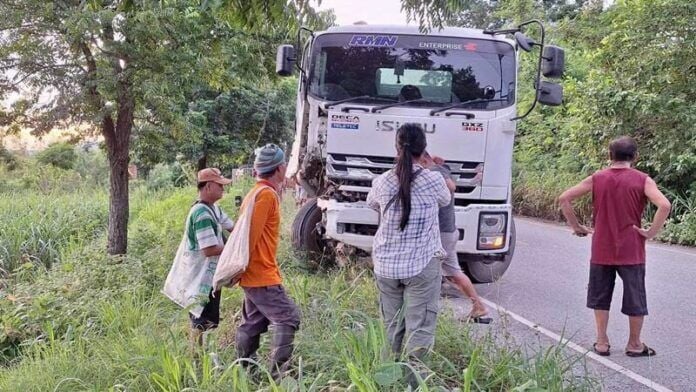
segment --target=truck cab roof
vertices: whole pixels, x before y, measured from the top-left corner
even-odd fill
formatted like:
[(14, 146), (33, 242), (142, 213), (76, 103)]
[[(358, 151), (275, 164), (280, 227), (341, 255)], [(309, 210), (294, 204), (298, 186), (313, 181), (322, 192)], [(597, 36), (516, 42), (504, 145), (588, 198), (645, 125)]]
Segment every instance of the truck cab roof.
[(324, 31), (316, 32), (316, 36), (329, 33), (382, 34), (415, 35), (424, 36), (456, 37), (502, 41), (515, 46), (515, 42), (500, 35), (483, 34), (483, 30), (457, 27), (443, 27), (439, 29), (433, 29), (426, 34), (422, 33), (417, 26), (389, 25), (379, 25), (358, 24), (354, 25), (344, 25), (331, 27)]

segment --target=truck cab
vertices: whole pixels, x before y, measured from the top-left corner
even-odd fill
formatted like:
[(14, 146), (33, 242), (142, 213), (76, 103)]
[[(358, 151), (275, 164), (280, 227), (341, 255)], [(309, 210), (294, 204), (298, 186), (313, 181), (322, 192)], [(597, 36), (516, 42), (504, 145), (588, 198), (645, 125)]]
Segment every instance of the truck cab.
[[(296, 131), (287, 174), (296, 179), (311, 198), (298, 212), (293, 225), (293, 244), (297, 248), (330, 258), (337, 248), (359, 254), (369, 254), (378, 222), (378, 214), (366, 206), (365, 200), (373, 179), (393, 167), (395, 154), (395, 131), (404, 123), (419, 123), (426, 132), (429, 154), (441, 157), (449, 168), (456, 186), (453, 197), (459, 238), (456, 248), (463, 270), (476, 282), (491, 282), (499, 278), (510, 264), (515, 247), (515, 232), (511, 200), (512, 159), (517, 118), (518, 50), (538, 44), (520, 33), (510, 40), (504, 33), (449, 27), (424, 35), (415, 27), (355, 25), (334, 27), (322, 32), (313, 32), (305, 42), (300, 56), (289, 46), (279, 47), (277, 71), (281, 76), (296, 66), (300, 71), (298, 84)], [(537, 98), (544, 103), (561, 103), (555, 85), (536, 80)], [(558, 75), (559, 48), (544, 51), (557, 63), (546, 67), (544, 74)]]

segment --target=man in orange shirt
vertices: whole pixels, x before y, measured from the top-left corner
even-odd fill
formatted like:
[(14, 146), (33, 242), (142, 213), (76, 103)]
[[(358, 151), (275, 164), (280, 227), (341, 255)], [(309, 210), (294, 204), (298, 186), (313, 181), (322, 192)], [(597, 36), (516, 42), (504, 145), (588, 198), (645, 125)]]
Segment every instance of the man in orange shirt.
[(240, 283), (245, 295), (242, 313), (242, 323), (237, 330), (236, 337), (237, 354), (239, 358), (255, 359), (260, 343), (261, 334), (267, 332), (269, 325), (273, 326), (273, 336), (271, 342), (270, 367), (273, 378), (278, 379), (287, 368), (292, 354), (295, 331), (299, 328), (300, 316), (298, 307), (286, 293), (282, 285), (282, 280), (276, 259), (276, 252), (279, 241), (280, 211), (279, 195), (285, 179), (286, 164), (283, 150), (271, 143), (257, 150), (254, 165), (257, 178), (257, 183), (250, 193), (261, 187), (265, 187), (257, 195), (253, 209), (249, 243), (250, 257), (247, 269), (241, 277)]

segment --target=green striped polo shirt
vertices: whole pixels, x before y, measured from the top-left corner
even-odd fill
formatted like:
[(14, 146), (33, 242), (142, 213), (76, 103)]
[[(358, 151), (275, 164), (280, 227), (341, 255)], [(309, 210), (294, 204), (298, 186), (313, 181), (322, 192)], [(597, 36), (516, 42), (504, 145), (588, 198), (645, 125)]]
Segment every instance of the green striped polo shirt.
[(188, 230), (187, 234), (189, 247), (189, 250), (201, 250), (213, 246), (224, 245), (220, 227), (227, 230), (231, 230), (233, 226), (233, 221), (216, 205), (208, 206), (200, 202), (192, 205), (189, 215)]

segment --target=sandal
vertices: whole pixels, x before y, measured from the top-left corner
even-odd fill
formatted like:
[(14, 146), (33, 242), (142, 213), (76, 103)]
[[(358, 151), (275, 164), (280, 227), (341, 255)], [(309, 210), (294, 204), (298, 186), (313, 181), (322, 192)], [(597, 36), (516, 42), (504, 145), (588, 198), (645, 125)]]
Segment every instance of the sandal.
[(466, 317), (466, 322), (468, 323), (481, 324), (490, 324), (493, 320), (492, 318), (488, 317), (487, 318), (485, 314), (481, 314), (483, 315), (477, 316), (470, 315)]
[(605, 351), (599, 351), (597, 348), (597, 344), (596, 341), (593, 345), (593, 350), (597, 355), (604, 356), (610, 356), (610, 347), (611, 347), (608, 343), (607, 346), (607, 350)]
[(656, 351), (653, 349), (644, 344), (643, 345), (643, 350), (640, 352), (630, 351), (626, 350), (625, 354), (630, 357), (649, 357), (656, 356)]

